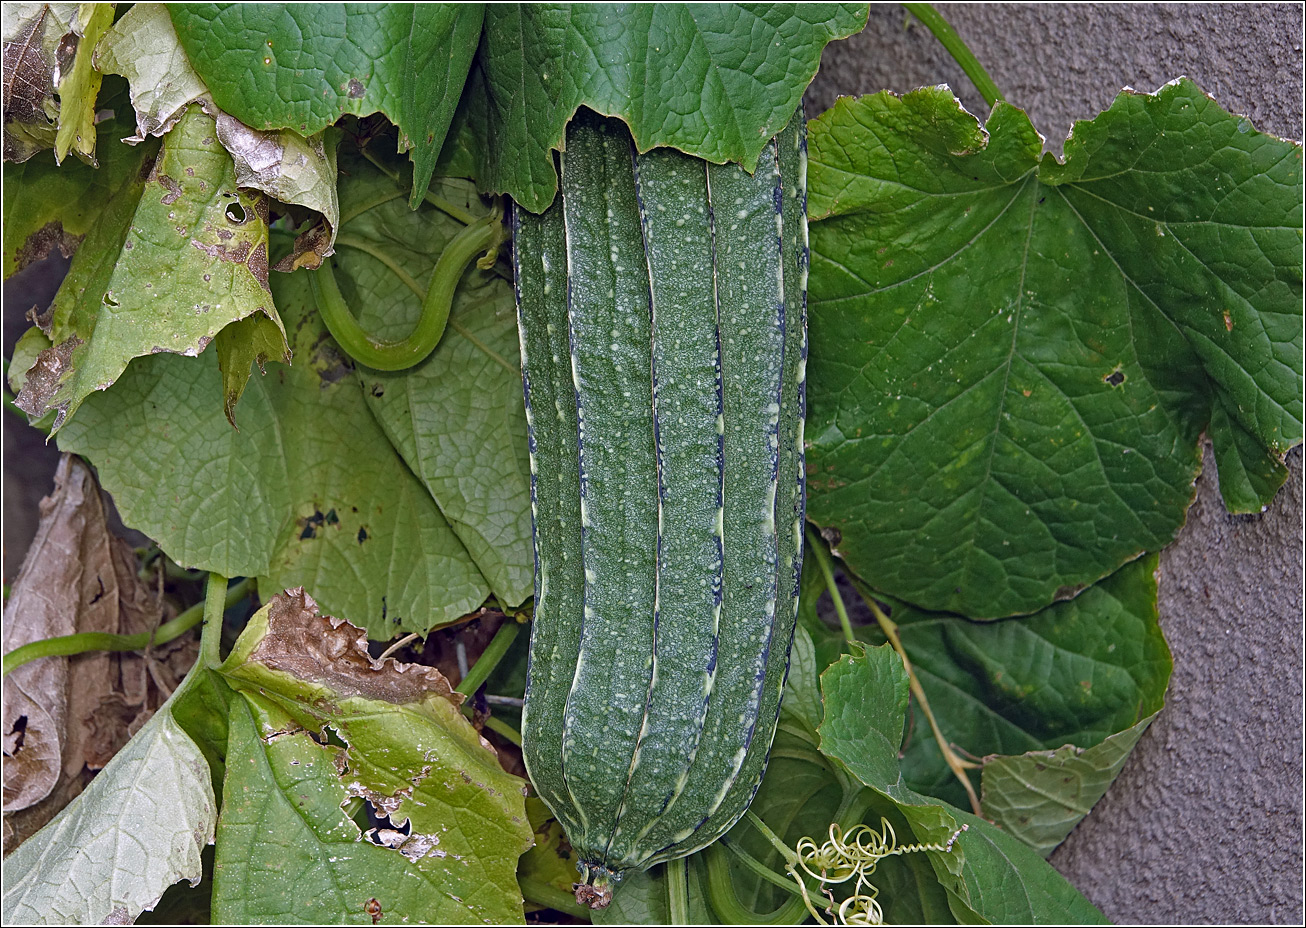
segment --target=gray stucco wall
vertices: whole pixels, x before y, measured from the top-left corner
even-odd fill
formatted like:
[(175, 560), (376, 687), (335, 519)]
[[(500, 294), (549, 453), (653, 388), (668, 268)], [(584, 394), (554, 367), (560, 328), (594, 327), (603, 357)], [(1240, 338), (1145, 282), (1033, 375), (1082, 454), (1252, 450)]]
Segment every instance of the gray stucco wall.
[[(1166, 708), (1139, 744), (1114, 788), (1053, 856), (1052, 862), (1114, 921), (1174, 923), (1300, 923), (1302, 918), (1302, 723), (1302, 456), (1299, 448), (1290, 455), (1291, 477), (1270, 510), (1261, 516), (1231, 517), (1221, 505), (1211, 454), (1185, 528), (1161, 559), (1160, 614), (1176, 662)], [(1191, 77), (1228, 110), (1246, 115), (1264, 132), (1302, 139), (1302, 8), (1298, 5), (938, 5), (1013, 104), (1023, 106), (1056, 152), (1075, 118), (1090, 118), (1105, 108), (1124, 85), (1149, 92), (1181, 74)], [(876, 5), (865, 33), (827, 48), (817, 80), (808, 94), (809, 117), (827, 108), (837, 96), (948, 83), (981, 118), (988, 111), (973, 86), (929, 32), (894, 5)]]

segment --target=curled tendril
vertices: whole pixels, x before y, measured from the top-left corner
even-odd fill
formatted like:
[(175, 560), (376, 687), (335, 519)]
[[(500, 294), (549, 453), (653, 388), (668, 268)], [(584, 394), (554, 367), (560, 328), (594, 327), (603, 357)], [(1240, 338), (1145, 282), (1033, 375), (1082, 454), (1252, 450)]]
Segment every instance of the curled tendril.
[[(798, 867), (822, 886), (822, 892), (832, 900), (825, 913), (833, 916), (840, 925), (883, 925), (883, 911), (877, 900), (878, 890), (870, 880), (878, 862), (886, 857), (925, 851), (950, 852), (959, 835), (969, 828), (964, 824), (943, 843), (899, 845), (893, 828), (886, 818), (881, 818), (881, 828), (877, 830), (865, 824), (859, 824), (845, 834), (837, 823), (831, 824), (827, 841), (819, 845), (810, 837), (801, 838), (795, 847)], [(853, 893), (836, 906), (828, 887), (849, 881), (856, 877)], [(788, 871), (804, 890), (803, 899), (808, 899), (804, 884), (796, 869), (791, 866)], [(820, 923), (825, 924), (808, 902), (809, 911)]]

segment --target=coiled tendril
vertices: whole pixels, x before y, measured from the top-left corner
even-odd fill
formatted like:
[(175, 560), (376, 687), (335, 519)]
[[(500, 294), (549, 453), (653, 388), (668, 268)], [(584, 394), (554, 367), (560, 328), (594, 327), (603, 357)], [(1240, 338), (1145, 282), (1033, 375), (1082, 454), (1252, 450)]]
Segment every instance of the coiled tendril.
[[(878, 890), (870, 880), (878, 862), (885, 857), (924, 851), (950, 852), (959, 835), (969, 828), (964, 824), (944, 843), (898, 845), (893, 826), (882, 816), (880, 831), (861, 823), (844, 834), (838, 823), (831, 824), (828, 841), (819, 845), (811, 837), (804, 837), (795, 845), (798, 867), (821, 884), (825, 894), (832, 902), (825, 912), (835, 917), (837, 923), (849, 925), (883, 925), (883, 912), (877, 900)], [(847, 882), (856, 877), (853, 893), (836, 906), (832, 895), (826, 887)], [(810, 904), (804, 885), (796, 869), (792, 865), (788, 868), (792, 877), (798, 882), (810, 913), (821, 924), (827, 924)]]

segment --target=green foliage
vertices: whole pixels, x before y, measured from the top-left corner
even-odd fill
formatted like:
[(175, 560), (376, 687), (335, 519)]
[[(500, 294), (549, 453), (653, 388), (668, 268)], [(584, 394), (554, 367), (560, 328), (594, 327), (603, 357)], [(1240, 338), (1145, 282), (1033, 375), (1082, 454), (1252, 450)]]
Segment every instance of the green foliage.
[(1096, 581), (1141, 552), (1165, 546), (1182, 524), (1200, 462), (1196, 438), (1206, 428), (1215, 443), (1226, 502), (1235, 512), (1263, 507), (1286, 475), (1281, 454), (1302, 439), (1300, 147), (1253, 131), (1247, 121), (1226, 113), (1190, 82), (1179, 81), (1152, 95), (1123, 93), (1105, 114), (1075, 126), (1063, 164), (1042, 153), (1042, 141), (1022, 111), (998, 103), (985, 130), (939, 88), (841, 101), (811, 125), (811, 204), (813, 227), (809, 516), (842, 534), (836, 549), (874, 587), (924, 607), (989, 618), (1037, 610)]
[[(530, 479), (509, 260), (465, 274), (436, 352), (411, 370), (380, 374), (351, 361), (324, 329), (305, 272), (329, 257), (346, 302), (365, 330), (390, 339), (411, 330), (436, 261), (462, 227), (506, 208), (480, 194), (507, 193), (528, 210), (543, 211), (559, 186), (553, 159), (579, 106), (624, 119), (642, 149), (664, 146), (749, 167), (796, 106), (827, 42), (859, 29), (866, 7), (852, 4), (651, 6), (138, 4), (116, 18), (104, 4), (5, 4), (4, 277), (58, 249), (74, 260), (53, 305), (17, 344), (8, 374), (21, 408), (94, 466), (123, 518), (184, 566), (257, 579), (264, 600), (300, 585), (353, 628), (316, 617), (292, 635), (261, 612), (220, 669), (216, 615), (205, 626), (204, 660), (77, 800), (5, 861), (4, 921), (116, 921), (137, 917), (180, 880), (161, 906), (222, 921), (361, 922), (384, 919), (520, 921), (523, 901), (580, 913), (567, 897), (574, 859), (561, 828), (486, 747), (467, 718), (514, 719), (501, 700), (459, 708), (434, 670), (368, 660), (359, 641), (430, 632), (489, 605), (530, 608)], [(1125, 93), (1050, 156), (1023, 111), (1000, 101), (982, 128), (944, 88), (844, 100), (812, 122), (808, 511), (859, 593), (887, 613), (872, 625), (833, 626), (818, 609), (829, 584), (809, 557), (779, 731), (749, 818), (688, 863), (688, 917), (703, 923), (802, 918), (794, 847), (861, 825), (892, 828), (898, 844), (954, 845), (879, 859), (871, 878), (887, 922), (1097, 922), (1101, 915), (1042, 860), (1100, 798), (1163, 703), (1172, 662), (1156, 618), (1157, 554), (1182, 524), (1207, 434), (1230, 511), (1262, 510), (1286, 477), (1282, 454), (1302, 440), (1302, 147), (1262, 134), (1182, 79), (1153, 94)], [(598, 922), (666, 923), (674, 865), (628, 875)], [(526, 677), (524, 634), (487, 682), (490, 695), (520, 698)], [(977, 818), (945, 752), (974, 759)], [(427, 649), (469, 647), (474, 635), (443, 630)], [(810, 876), (805, 885), (817, 912), (830, 904)]]

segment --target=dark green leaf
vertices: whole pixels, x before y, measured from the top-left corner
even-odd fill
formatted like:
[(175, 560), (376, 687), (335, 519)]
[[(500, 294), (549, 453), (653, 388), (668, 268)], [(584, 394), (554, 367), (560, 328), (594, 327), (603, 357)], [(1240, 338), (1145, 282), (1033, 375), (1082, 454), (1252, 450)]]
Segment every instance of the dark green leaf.
[(580, 105), (627, 121), (641, 152), (665, 144), (718, 163), (738, 160), (751, 172), (765, 143), (789, 122), (817, 68), (824, 45), (862, 29), (868, 13), (865, 4), (540, 4), (494, 4), (487, 8), (482, 50), (468, 85), (467, 117), (480, 139), (482, 189), (509, 193), (519, 204), (537, 213), (547, 208), (558, 184), (551, 151), (562, 147), (564, 128)]
[(417, 206), (428, 186), (474, 54), (483, 19), (482, 4), (321, 4), (299, 5), (206, 3), (169, 5), (169, 12), (190, 62), (208, 86), (218, 107), (257, 130), (289, 128), (305, 136), (316, 134), (346, 113), (362, 116), (382, 112), (401, 130), (400, 150), (412, 150), (415, 172), (412, 205)]
[(809, 515), (842, 535), (835, 547), (872, 586), (922, 606), (987, 618), (1037, 610), (1173, 539), (1191, 499), (1199, 432), (1211, 428), (1236, 509), (1265, 504), (1283, 474), (1281, 455), (1302, 438), (1301, 148), (1253, 131), (1247, 122), (1224, 112), (1190, 82), (1180, 81), (1153, 95), (1123, 93), (1104, 115), (1076, 124), (1063, 165), (1041, 155), (1042, 141), (1021, 111), (999, 103), (984, 130), (942, 89), (843, 100), (811, 125), (811, 184), (812, 231)]
[(165, 354), (136, 360), (113, 390), (94, 394), (59, 436), (60, 447), (82, 453), (94, 462), (127, 523), (151, 535), (176, 562), (230, 576), (258, 576), (261, 590), (272, 591), (302, 585), (313, 589), (326, 609), (365, 627), (376, 638), (386, 639), (403, 630), (423, 632), (457, 618), (482, 604), (489, 588), (423, 487), (392, 448), (369, 411), (351, 366), (328, 337), (314, 308), (305, 272), (271, 277), (277, 302), (293, 336), (294, 365), (251, 380), (240, 406), (240, 431), (233, 430), (223, 415), (223, 386), (212, 350), (193, 360)]

